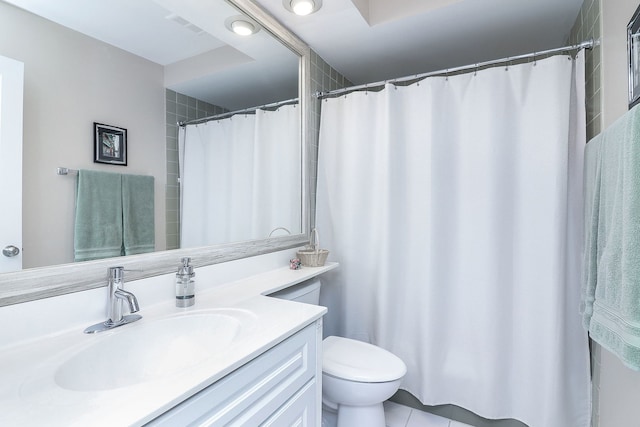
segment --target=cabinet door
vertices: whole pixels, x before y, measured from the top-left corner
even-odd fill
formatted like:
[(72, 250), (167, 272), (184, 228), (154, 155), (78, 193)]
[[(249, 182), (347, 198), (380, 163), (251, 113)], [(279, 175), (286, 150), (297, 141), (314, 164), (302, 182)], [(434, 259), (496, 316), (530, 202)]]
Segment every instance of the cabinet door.
[[(319, 360), (317, 356), (319, 344), (316, 331), (318, 326), (314, 323), (274, 347), (212, 385), (191, 397), (149, 423), (148, 426), (249, 426), (254, 427), (262, 424), (307, 386), (313, 385), (312, 390), (317, 392), (320, 385), (315, 379), (317, 366)], [(318, 406), (314, 400), (312, 406)]]

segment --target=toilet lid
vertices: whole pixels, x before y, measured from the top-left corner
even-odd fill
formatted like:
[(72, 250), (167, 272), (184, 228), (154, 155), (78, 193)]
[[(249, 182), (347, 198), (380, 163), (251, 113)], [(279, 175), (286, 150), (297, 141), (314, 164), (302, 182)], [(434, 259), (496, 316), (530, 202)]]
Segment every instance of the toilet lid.
[(403, 377), (406, 372), (406, 365), (401, 359), (384, 349), (364, 342), (341, 337), (329, 336), (323, 340), (323, 360), (322, 367), (324, 373), (347, 380), (363, 382), (381, 382), (394, 381)]

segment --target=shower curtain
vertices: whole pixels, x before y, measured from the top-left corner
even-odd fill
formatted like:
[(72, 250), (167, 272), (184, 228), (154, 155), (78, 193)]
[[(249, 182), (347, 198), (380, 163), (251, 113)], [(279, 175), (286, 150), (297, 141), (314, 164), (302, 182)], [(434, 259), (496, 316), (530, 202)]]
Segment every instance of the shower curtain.
[(301, 165), (300, 122), (299, 109), (294, 105), (285, 105), (274, 111), (256, 110), (255, 114), (234, 115), (230, 118), (182, 127), (179, 133), (180, 182), (181, 198), (180, 216), (181, 230), (181, 247), (194, 247), (264, 238), (268, 237), (271, 231), (281, 226), (295, 232), (301, 230)]
[(581, 52), (575, 60), (562, 55), (521, 65), (493, 68), (456, 76), (430, 78), (403, 88), (390, 85), (380, 92), (359, 92), (323, 101), (320, 131), (316, 225), (333, 260), (340, 262), (340, 268), (324, 276), (321, 302), (329, 308), (324, 332), (368, 341), (392, 351), (405, 361), (409, 370), (401, 386), (427, 405), (456, 404), (489, 419), (515, 418), (532, 427), (588, 427), (590, 422), (590, 387), (587, 337), (579, 322), (579, 282), (583, 147), (585, 143), (584, 91), (584, 58)]

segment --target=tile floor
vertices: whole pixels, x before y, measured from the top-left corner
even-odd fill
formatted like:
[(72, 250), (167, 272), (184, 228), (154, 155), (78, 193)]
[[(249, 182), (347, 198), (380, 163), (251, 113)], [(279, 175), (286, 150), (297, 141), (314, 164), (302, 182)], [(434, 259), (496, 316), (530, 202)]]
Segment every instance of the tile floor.
[(386, 422), (387, 427), (472, 427), (472, 426), (435, 415), (391, 402), (384, 402)]

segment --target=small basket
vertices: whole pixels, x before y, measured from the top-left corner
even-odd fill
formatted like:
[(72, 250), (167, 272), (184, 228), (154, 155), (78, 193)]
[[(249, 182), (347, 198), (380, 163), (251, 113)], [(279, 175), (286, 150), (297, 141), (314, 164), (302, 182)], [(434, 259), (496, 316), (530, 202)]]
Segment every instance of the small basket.
[(324, 249), (319, 250), (315, 250), (311, 249), (307, 250), (305, 249), (297, 252), (297, 256), (300, 260), (303, 266), (313, 267), (317, 267), (324, 266), (329, 253), (329, 251)]
[(307, 249), (297, 251), (297, 257), (301, 262), (303, 266), (313, 267), (317, 267), (324, 266), (329, 253), (329, 251), (325, 249), (318, 249), (319, 245), (319, 235), (315, 227), (312, 232), (312, 236), (314, 239)]

